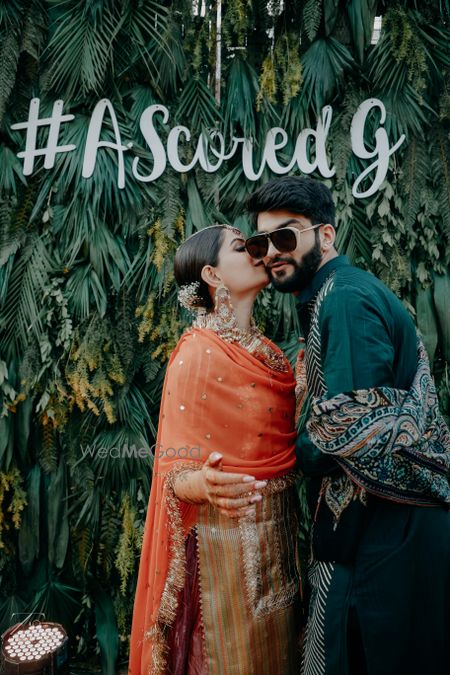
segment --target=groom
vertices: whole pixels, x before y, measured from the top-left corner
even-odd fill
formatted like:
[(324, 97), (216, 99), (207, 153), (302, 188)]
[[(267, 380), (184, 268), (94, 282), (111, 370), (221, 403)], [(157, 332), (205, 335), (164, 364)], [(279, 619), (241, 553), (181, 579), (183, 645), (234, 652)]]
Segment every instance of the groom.
[(450, 487), (447, 479), (450, 462), (450, 435), (438, 411), (437, 399), (424, 350), (417, 340), (415, 326), (399, 299), (373, 275), (351, 265), (346, 257), (338, 254), (335, 247), (335, 209), (330, 190), (320, 182), (306, 177), (284, 177), (268, 182), (249, 197), (248, 208), (258, 233), (247, 240), (246, 249), (253, 258), (262, 259), (277, 291), (295, 293), (301, 327), (306, 342), (304, 361), (298, 363), (298, 387), (301, 400), (307, 393), (312, 404), (307, 430), (299, 435), (297, 446), (298, 467), (308, 479), (312, 518), (311, 602), (301, 672), (322, 675), (416, 675), (450, 673)]

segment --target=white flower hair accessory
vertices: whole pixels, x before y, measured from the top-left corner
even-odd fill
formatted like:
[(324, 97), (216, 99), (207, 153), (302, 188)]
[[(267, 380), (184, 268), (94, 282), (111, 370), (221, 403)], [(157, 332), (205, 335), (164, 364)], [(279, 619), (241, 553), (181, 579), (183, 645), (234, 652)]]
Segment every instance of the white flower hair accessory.
[(198, 294), (200, 287), (200, 282), (196, 281), (188, 284), (183, 284), (180, 288), (178, 295), (178, 300), (181, 306), (185, 307), (188, 311), (195, 312), (202, 307), (197, 303), (201, 302), (201, 298)]

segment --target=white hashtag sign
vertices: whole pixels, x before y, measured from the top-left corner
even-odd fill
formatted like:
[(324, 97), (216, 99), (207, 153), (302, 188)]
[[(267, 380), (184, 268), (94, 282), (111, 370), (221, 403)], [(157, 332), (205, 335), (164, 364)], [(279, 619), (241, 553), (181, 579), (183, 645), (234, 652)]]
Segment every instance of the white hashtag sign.
[[(34, 161), (37, 156), (45, 156), (44, 168), (49, 169), (54, 167), (56, 154), (68, 152), (75, 149), (77, 145), (71, 144), (58, 146), (58, 140), (61, 124), (73, 120), (74, 114), (62, 114), (63, 106), (63, 101), (59, 100), (55, 101), (52, 111), (52, 117), (39, 119), (39, 113), (40, 99), (34, 97), (30, 103), (28, 121), (11, 125), (12, 129), (27, 129), (25, 150), (16, 154), (20, 158), (24, 157), (23, 175), (32, 175), (34, 167)], [(37, 135), (38, 127), (44, 127), (49, 126), (48, 138), (46, 146), (42, 148), (37, 148)]]

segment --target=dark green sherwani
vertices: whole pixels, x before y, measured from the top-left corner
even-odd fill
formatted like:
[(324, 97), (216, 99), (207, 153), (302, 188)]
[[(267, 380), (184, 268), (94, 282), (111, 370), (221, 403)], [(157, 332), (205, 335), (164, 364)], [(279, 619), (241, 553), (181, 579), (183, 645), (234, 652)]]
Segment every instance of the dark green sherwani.
[[(399, 503), (368, 494), (365, 504), (355, 499), (344, 511), (337, 525), (327, 504), (319, 497), (323, 476), (330, 476), (339, 483), (344, 474), (334, 458), (321, 453), (304, 431), (297, 440), (298, 467), (310, 480), (310, 504), (314, 518), (310, 576), (312, 595), (302, 669), (303, 675), (447, 675), (450, 671), (450, 514), (445, 507), (422, 507)], [(331, 398), (344, 392), (381, 387), (409, 390), (417, 365), (417, 344), (414, 324), (399, 299), (371, 274), (350, 265), (346, 257), (339, 256), (326, 264), (317, 272), (311, 284), (298, 297), (298, 311), (305, 339), (308, 389), (311, 396)]]

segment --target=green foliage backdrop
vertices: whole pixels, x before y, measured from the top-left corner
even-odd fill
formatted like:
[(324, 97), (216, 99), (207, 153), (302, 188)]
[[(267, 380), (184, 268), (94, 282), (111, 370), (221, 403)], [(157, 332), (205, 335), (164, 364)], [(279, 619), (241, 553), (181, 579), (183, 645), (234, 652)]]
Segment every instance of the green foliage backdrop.
[[(218, 126), (227, 133), (262, 140), (270, 126), (284, 126), (292, 140), (306, 126), (314, 127), (322, 105), (333, 104), (334, 115), (327, 145), (337, 174), (330, 182), (338, 208), (338, 246), (357, 264), (374, 271), (402, 298), (423, 332), (438, 384), (444, 411), (449, 407), (450, 304), (450, 8), (448, 0), (382, 0), (229, 0), (222, 5), (221, 80), (216, 83), (218, 2), (131, 0), (0, 0), (0, 406), (0, 630), (11, 624), (12, 611), (41, 611), (69, 627), (79, 654), (96, 650), (103, 673), (113, 673), (117, 657), (125, 659), (142, 531), (151, 477), (148, 450), (153, 443), (165, 363), (187, 319), (177, 307), (171, 260), (176, 246), (191, 232), (213, 222), (232, 222), (249, 231), (242, 204), (255, 185), (247, 180), (236, 157), (211, 175), (198, 168), (184, 175), (169, 169), (153, 184), (130, 179), (132, 155), (126, 154), (126, 188), (117, 189), (117, 153), (101, 148), (93, 177), (83, 180), (81, 170), (88, 123), (95, 102), (107, 96), (114, 104), (124, 142), (132, 141), (143, 163), (149, 155), (137, 122), (144, 108), (158, 102), (170, 109), (169, 125), (186, 124), (196, 136), (206, 127)], [(371, 95), (380, 98), (388, 109), (386, 128), (393, 142), (404, 132), (408, 138), (392, 159), (386, 181), (372, 199), (354, 200), (350, 186), (366, 165), (351, 153), (349, 127), (357, 106)], [(76, 144), (76, 151), (58, 156), (54, 170), (45, 170), (41, 158), (33, 175), (25, 179), (16, 153), (24, 148), (24, 134), (10, 126), (26, 119), (32, 97), (41, 98), (41, 112), (48, 112), (59, 97), (76, 119), (61, 130), (62, 142)], [(291, 298), (265, 292), (258, 302), (257, 317), (264, 329), (292, 353), (298, 326)], [(371, 46), (374, 15), (383, 15), (381, 39)], [(183, 162), (192, 158), (192, 145), (184, 146)], [(114, 138), (106, 120), (102, 138)], [(272, 177), (266, 168), (260, 182)]]

